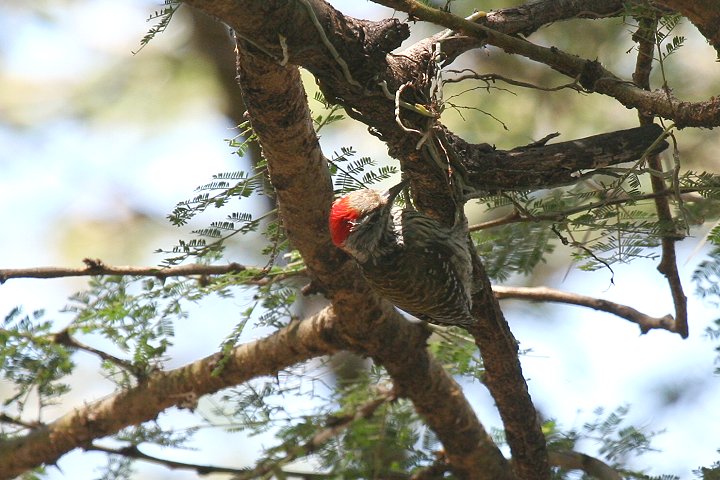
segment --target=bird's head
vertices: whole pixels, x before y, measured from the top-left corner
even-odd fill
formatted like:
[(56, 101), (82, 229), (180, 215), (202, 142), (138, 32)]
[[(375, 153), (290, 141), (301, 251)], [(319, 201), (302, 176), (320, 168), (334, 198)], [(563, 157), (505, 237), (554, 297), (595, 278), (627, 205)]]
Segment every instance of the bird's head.
[(357, 190), (336, 200), (332, 205), (329, 218), (329, 227), (333, 243), (338, 247), (352, 253), (353, 248), (352, 242), (353, 238), (367, 235), (372, 237), (381, 235), (386, 225), (389, 214), (395, 198), (406, 184), (402, 182), (383, 193), (370, 189)]

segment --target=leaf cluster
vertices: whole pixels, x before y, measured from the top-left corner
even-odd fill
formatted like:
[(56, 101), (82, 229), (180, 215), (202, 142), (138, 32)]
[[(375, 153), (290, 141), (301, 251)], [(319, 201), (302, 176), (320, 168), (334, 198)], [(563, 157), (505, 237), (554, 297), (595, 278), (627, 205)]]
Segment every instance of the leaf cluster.
[(147, 20), (148, 22), (153, 21), (157, 21), (142, 38), (140, 43), (141, 45), (139, 49), (133, 52), (133, 54), (137, 54), (141, 50), (158, 34), (164, 32), (169, 25), (174, 15), (182, 3), (180, 0), (163, 0), (164, 7), (150, 15)]
[(72, 350), (55, 341), (53, 332), (54, 323), (44, 318), (45, 312), (41, 309), (25, 315), (22, 308), (16, 306), (5, 318), (0, 329), (0, 373), (3, 378), (11, 382), (16, 393), (2, 403), (4, 407), (15, 404), (18, 411), (22, 412), (31, 398), (31, 394), (35, 394), (39, 414), (41, 409), (58, 401), (59, 397), (70, 390), (69, 385), (61, 381), (74, 370), (75, 364), (71, 358)]

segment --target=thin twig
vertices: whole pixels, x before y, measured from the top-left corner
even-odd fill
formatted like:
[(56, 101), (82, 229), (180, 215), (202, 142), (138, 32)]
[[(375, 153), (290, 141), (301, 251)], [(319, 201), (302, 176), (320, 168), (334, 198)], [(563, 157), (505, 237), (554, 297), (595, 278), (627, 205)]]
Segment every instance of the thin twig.
[(139, 450), (137, 444), (122, 448), (113, 448), (105, 447), (94, 443), (90, 446), (85, 448), (86, 451), (92, 451), (101, 452), (156, 464), (172, 469), (184, 469), (193, 470), (202, 475), (217, 473), (242, 474), (246, 472), (246, 469), (224, 467), (195, 464), (164, 459), (146, 454)]
[(447, 73), (455, 73), (460, 74), (466, 72), (471, 72), (471, 73), (458, 76), (459, 77), (449, 78), (444, 80), (444, 84), (453, 83), (458, 83), (470, 79), (480, 80), (484, 82), (488, 85), (497, 81), (502, 81), (514, 86), (551, 92), (566, 89), (571, 89), (580, 92), (587, 92), (579, 84), (577, 78), (573, 82), (553, 87), (544, 87), (530, 83), (517, 80), (497, 74), (479, 74), (470, 69), (466, 68), (461, 70), (447, 70)]
[[(689, 332), (687, 316), (687, 298), (684, 293), (678, 270), (675, 243), (684, 237), (677, 230), (670, 206), (668, 196), (663, 195), (654, 199), (658, 219), (663, 227), (661, 241), (661, 260), (657, 268), (659, 272), (665, 276), (668, 283), (675, 308), (675, 323), (674, 330), (684, 338), (688, 337)], [(638, 52), (633, 80), (638, 86), (646, 90), (650, 91), (650, 75), (652, 67), (653, 55), (656, 44), (656, 32), (658, 20), (654, 18), (640, 18), (638, 28), (633, 38), (638, 44)], [(651, 175), (650, 179), (653, 192), (663, 192), (668, 189), (662, 175)], [(662, 172), (663, 168), (659, 154), (652, 154), (647, 157), (647, 164), (650, 169)], [(653, 116), (639, 110), (638, 115), (641, 124), (649, 124), (653, 122)], [(674, 184), (672, 190), (675, 196), (678, 192), (678, 185)], [(673, 178), (677, 178), (677, 173), (679, 166), (677, 162)]]
[(352, 77), (347, 64), (345, 60), (343, 59), (330, 41), (327, 35), (319, 21), (311, 4), (306, 0), (299, 0), (307, 9), (310, 19), (317, 30), (323, 43), (328, 49), (330, 53), (341, 69), (345, 78), (348, 83), (357, 87), (362, 87), (362, 85)]
[(6, 423), (15, 425), (23, 428), (32, 430), (41, 427), (45, 425), (41, 422), (33, 421), (26, 421), (9, 415), (5, 413), (0, 413), (0, 423)]
[(82, 260), (87, 266), (83, 268), (57, 267), (52, 266), (9, 269), (0, 269), (0, 285), (9, 279), (26, 278), (37, 278), (44, 279), (88, 276), (119, 275), (145, 277), (155, 277), (159, 279), (165, 279), (169, 277), (208, 276), (232, 273), (248, 272), (252, 273), (257, 270), (258, 275), (264, 274), (262, 278), (250, 278), (246, 283), (256, 285), (264, 285), (270, 282), (284, 279), (292, 276), (305, 274), (303, 269), (296, 272), (284, 272), (276, 274), (265, 272), (261, 269), (251, 268), (234, 262), (226, 265), (189, 264), (170, 267), (129, 266), (111, 266), (98, 259), (87, 259)]
[(493, 286), (493, 291), (498, 299), (520, 299), (524, 300), (554, 302), (582, 306), (613, 314), (636, 324), (640, 327), (641, 333), (645, 334), (652, 329), (661, 329), (677, 333), (674, 319), (670, 314), (662, 317), (653, 317), (645, 314), (631, 307), (606, 300), (545, 287), (519, 287)]
[(147, 373), (142, 371), (132, 363), (114, 356), (108, 353), (85, 344), (72, 337), (67, 329), (63, 330), (50, 336), (53, 342), (57, 344), (94, 354), (103, 360), (111, 363), (140, 377), (145, 375)]
[[(666, 190), (635, 196), (623, 196), (605, 199), (595, 202), (578, 206), (554, 213), (542, 214), (532, 214), (515, 210), (514, 212), (498, 219), (492, 220), (469, 226), (468, 230), (472, 232), (512, 223), (517, 223), (547, 221), (558, 222), (563, 220), (572, 215), (597, 208), (614, 205), (620, 205), (628, 202), (646, 200), (675, 195), (676, 190)], [(684, 188), (679, 190), (682, 194), (697, 192), (699, 189), (691, 188)]]

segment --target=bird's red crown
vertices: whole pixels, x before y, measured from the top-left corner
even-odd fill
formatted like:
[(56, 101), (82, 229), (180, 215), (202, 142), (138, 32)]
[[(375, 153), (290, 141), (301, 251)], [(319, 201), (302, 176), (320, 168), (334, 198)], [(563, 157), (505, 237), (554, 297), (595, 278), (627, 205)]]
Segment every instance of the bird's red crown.
[(336, 200), (332, 205), (329, 218), (329, 227), (333, 243), (338, 247), (342, 247), (350, 233), (359, 216), (359, 212), (350, 204), (349, 197), (346, 196)]

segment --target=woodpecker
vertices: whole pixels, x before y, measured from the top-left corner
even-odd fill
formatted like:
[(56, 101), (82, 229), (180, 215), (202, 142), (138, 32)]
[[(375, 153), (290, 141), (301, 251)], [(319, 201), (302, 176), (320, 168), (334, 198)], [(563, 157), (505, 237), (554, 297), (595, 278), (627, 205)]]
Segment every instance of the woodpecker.
[(466, 326), (475, 322), (471, 314), (472, 267), (464, 216), (460, 214), (453, 227), (448, 227), (428, 216), (414, 210), (393, 208), (394, 199), (406, 184), (402, 182), (383, 193), (370, 189), (357, 190), (335, 201), (330, 212), (329, 225), (333, 243), (355, 259), (372, 289), (401, 309), (424, 321), (437, 324)]

